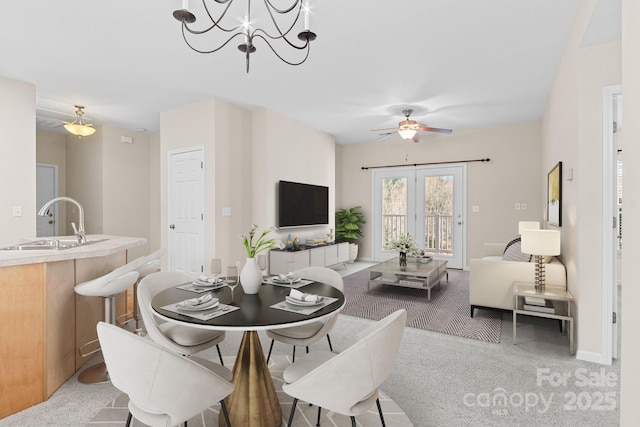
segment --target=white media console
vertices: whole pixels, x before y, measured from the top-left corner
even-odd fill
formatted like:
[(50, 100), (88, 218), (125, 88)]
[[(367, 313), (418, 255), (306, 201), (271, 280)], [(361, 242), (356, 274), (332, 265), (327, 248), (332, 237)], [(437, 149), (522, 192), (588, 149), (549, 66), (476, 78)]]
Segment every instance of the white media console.
[(299, 250), (292, 251), (282, 250), (269, 250), (269, 273), (273, 275), (295, 271), (305, 267), (314, 266), (329, 267), (341, 264), (345, 264), (349, 258), (349, 243), (339, 243), (335, 244), (331, 244)]

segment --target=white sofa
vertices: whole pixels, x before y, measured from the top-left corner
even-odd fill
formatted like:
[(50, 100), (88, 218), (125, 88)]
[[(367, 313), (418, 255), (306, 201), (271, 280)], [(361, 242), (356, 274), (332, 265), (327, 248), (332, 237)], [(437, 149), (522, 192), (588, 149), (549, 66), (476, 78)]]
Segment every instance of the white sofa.
[[(506, 244), (498, 243), (485, 243), (484, 248), (484, 258), (470, 259), (469, 293), (472, 318), (476, 308), (491, 308), (509, 310), (514, 310), (513, 282), (519, 281), (533, 283), (535, 270), (535, 262), (504, 261), (502, 257)], [(566, 290), (566, 268), (557, 258), (553, 257), (545, 266), (546, 274), (546, 287), (559, 287)]]

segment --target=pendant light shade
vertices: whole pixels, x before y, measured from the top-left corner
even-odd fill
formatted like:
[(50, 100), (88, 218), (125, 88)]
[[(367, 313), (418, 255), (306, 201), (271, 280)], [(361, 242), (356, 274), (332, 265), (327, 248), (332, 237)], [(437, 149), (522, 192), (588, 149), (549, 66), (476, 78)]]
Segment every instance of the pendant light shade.
[(82, 118), (83, 113), (84, 115), (83, 109), (84, 107), (79, 105), (75, 105), (77, 118), (71, 123), (65, 121), (64, 127), (67, 131), (74, 135), (78, 136), (80, 138), (92, 135), (96, 131), (92, 124), (86, 124)]

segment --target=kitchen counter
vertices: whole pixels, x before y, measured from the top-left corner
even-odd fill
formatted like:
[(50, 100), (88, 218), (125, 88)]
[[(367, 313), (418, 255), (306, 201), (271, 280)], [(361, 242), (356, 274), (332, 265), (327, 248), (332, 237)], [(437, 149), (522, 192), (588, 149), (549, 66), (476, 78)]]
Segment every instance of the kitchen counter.
[[(104, 318), (104, 305), (102, 297), (90, 297), (76, 294), (74, 289), (76, 285), (102, 276), (131, 261), (128, 250), (147, 242), (142, 238), (103, 235), (86, 236), (94, 240), (102, 239), (106, 240), (68, 249), (26, 250), (0, 250), (0, 357), (0, 418), (45, 401), (67, 380), (83, 367), (91, 358), (81, 356), (79, 348), (97, 337), (96, 323)], [(116, 315), (127, 313), (128, 300), (126, 291), (116, 297)], [(97, 347), (93, 345), (83, 351), (87, 352)]]
[[(0, 250), (0, 267), (49, 262), (97, 257), (105, 256), (145, 244), (146, 240), (142, 238), (105, 235), (88, 235), (87, 238), (93, 240), (105, 240), (76, 247), (67, 249), (55, 250)], [(70, 236), (65, 239), (73, 239), (75, 236)]]

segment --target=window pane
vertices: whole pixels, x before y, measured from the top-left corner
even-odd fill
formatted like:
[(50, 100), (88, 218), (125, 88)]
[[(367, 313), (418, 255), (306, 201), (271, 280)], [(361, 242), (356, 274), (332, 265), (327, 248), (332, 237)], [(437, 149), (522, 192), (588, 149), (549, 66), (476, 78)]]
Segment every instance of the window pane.
[(407, 217), (407, 178), (389, 178), (383, 179), (382, 186), (382, 199), (383, 219), (382, 224), (383, 228), (382, 232), (383, 238), (383, 249), (387, 247), (390, 242), (397, 238), (401, 234), (406, 233)]
[(424, 219), (425, 229), (424, 244), (425, 252), (436, 254), (452, 254), (453, 250), (453, 184), (454, 180), (452, 175), (437, 176), (425, 177), (424, 187), (425, 191), (425, 195)]

